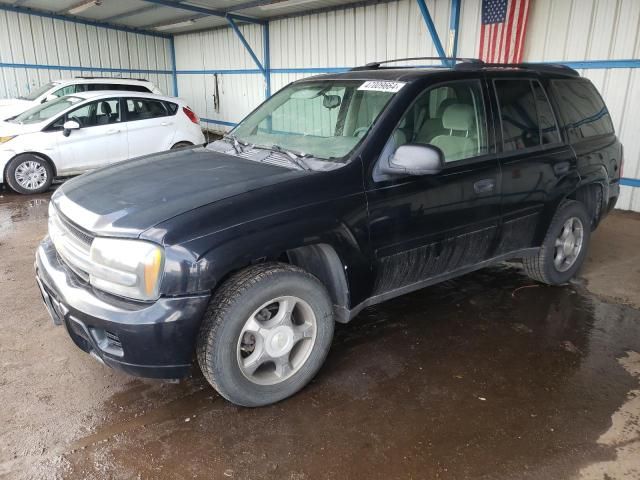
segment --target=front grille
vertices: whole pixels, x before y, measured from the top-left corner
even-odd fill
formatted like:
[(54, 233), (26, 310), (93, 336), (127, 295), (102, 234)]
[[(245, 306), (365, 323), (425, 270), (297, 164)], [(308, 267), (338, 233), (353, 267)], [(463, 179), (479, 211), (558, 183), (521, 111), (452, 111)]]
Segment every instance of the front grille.
[(58, 215), (62, 224), (66, 229), (67, 232), (86, 245), (90, 247), (91, 244), (94, 238), (94, 236), (82, 230), (72, 222), (59, 212), (58, 211)]
[(84, 231), (64, 216), (54, 208), (49, 219), (49, 235), (52, 240), (59, 258), (61, 259), (66, 266), (85, 281), (89, 280), (88, 270), (90, 263), (90, 250), (93, 236)]

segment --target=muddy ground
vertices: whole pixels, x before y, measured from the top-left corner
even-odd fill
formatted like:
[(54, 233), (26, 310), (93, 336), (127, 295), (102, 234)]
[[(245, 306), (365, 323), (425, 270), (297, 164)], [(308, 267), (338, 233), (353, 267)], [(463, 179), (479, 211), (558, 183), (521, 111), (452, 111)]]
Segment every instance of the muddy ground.
[(0, 478), (143, 479), (207, 478), (272, 479), (416, 478), (425, 479), (639, 479), (640, 475), (640, 277), (640, 215), (613, 213), (595, 234), (587, 265), (580, 280), (564, 287), (537, 286), (512, 266), (492, 268), (369, 308), (349, 325), (339, 326), (329, 360), (312, 384), (292, 399), (271, 407), (252, 409), (237, 408), (216, 395), (195, 368), (193, 378), (178, 384), (136, 379), (111, 370), (74, 347), (62, 327), (54, 327), (41, 302), (33, 276), (33, 251), (45, 232), (48, 196), (22, 197), (0, 191)]

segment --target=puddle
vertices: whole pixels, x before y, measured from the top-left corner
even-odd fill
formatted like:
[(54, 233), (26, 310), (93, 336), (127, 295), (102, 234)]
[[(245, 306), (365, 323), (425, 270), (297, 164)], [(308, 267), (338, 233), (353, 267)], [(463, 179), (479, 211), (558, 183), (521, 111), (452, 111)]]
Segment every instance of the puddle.
[(108, 421), (77, 442), (63, 455), (60, 470), (66, 478), (100, 478), (118, 472), (118, 478), (421, 478), (569, 478), (590, 464), (616, 461), (621, 452), (619, 443), (606, 441), (613, 413), (622, 407), (639, 381), (626, 369), (624, 359), (640, 351), (640, 312), (628, 307), (606, 303), (586, 293), (581, 286), (523, 288), (533, 283), (512, 268), (493, 268), (367, 309), (349, 325), (339, 326), (328, 362), (310, 386), (288, 401), (261, 409), (242, 409), (229, 404), (210, 389), (200, 374), (180, 385), (140, 383), (106, 402), (105, 414)]
[(3, 239), (8, 235), (16, 231), (16, 225), (22, 222), (36, 222), (41, 223), (46, 220), (48, 213), (48, 206), (51, 193), (49, 192), (39, 195), (21, 196), (5, 190), (0, 192), (0, 246)]

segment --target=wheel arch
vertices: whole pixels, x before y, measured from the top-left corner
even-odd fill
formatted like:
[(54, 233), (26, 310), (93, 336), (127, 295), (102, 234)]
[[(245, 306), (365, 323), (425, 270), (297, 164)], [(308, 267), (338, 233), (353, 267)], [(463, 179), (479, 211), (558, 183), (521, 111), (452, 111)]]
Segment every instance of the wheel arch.
[(337, 252), (331, 245), (324, 243), (319, 243), (295, 248), (286, 251), (286, 255), (288, 262), (301, 268), (317, 277), (323, 285), (327, 288), (334, 306), (334, 313), (338, 322), (345, 323), (349, 321), (349, 289), (344, 267)]
[(57, 176), (57, 169), (55, 164), (49, 156), (40, 152), (34, 151), (26, 151), (18, 153), (9, 159), (4, 167), (3, 178), (6, 179), (6, 174), (10, 163), (17, 157), (23, 155), (33, 155), (38, 157), (44, 160), (49, 164), (52, 169), (54, 178)]
[(567, 195), (563, 200), (569, 199), (578, 201), (584, 204), (591, 217), (591, 229), (594, 230), (598, 225), (602, 217), (602, 213), (605, 207), (604, 203), (607, 196), (607, 186), (605, 182), (600, 180), (595, 180), (588, 183), (583, 183)]
[(47, 162), (53, 171), (52, 180), (57, 176), (57, 170), (55, 164), (50, 157), (40, 152), (32, 151), (27, 151), (25, 152), (21, 152), (16, 154), (8, 160), (6, 162), (2, 168), (0, 179), (0, 185), (4, 184), (9, 186), (8, 177), (8, 172), (9, 166), (14, 159), (22, 155), (33, 155)]

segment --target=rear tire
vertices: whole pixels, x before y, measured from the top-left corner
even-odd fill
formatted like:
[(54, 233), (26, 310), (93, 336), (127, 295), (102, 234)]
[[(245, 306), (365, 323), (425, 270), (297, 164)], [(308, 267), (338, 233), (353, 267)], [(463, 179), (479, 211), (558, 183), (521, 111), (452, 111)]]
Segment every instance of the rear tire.
[(33, 153), (18, 154), (8, 164), (6, 172), (6, 180), (11, 189), (20, 194), (35, 194), (44, 192), (49, 188), (53, 180), (53, 169), (49, 161)]
[(171, 147), (171, 150), (173, 150), (190, 147), (194, 145), (193, 144), (189, 142), (185, 141), (183, 142), (179, 142), (175, 144)]
[(249, 407), (269, 405), (293, 395), (309, 383), (324, 362), (331, 344), (334, 328), (332, 303), (325, 288), (316, 277), (295, 266), (281, 263), (265, 263), (246, 268), (228, 279), (215, 294), (207, 309), (197, 342), (197, 358), (205, 378), (226, 399), (238, 405)]
[(584, 204), (576, 201), (569, 200), (562, 203), (558, 208), (552, 220), (542, 245), (537, 256), (523, 258), (524, 270), (528, 276), (537, 281), (551, 285), (558, 285), (568, 282), (580, 269), (584, 261), (589, 245), (591, 229), (591, 218)]

